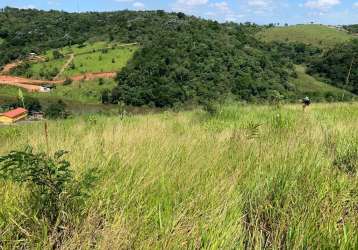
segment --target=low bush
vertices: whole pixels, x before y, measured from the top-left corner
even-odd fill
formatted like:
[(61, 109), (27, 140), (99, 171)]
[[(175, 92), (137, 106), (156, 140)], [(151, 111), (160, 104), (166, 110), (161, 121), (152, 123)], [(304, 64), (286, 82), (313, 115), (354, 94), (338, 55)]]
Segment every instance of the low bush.
[[(25, 185), (31, 194), (29, 199), (30, 207), (34, 210), (35, 214), (39, 214), (44, 219), (51, 223), (58, 221), (60, 213), (62, 212), (74, 202), (81, 200), (88, 193), (88, 189), (95, 179), (94, 175), (85, 174), (81, 181), (76, 180), (70, 167), (70, 163), (62, 158), (67, 152), (63, 150), (57, 151), (53, 156), (49, 156), (45, 153), (34, 153), (32, 148), (28, 146), (22, 151), (13, 151), (6, 155), (0, 157), (0, 179), (10, 181), (21, 185)], [(80, 204), (76, 202), (76, 207)]]

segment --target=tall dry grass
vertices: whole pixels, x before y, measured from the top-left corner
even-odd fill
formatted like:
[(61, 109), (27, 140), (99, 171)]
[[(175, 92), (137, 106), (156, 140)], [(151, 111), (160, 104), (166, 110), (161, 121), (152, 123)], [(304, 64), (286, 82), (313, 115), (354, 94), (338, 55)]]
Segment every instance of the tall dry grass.
[[(332, 248), (349, 249), (358, 247), (358, 189), (356, 171), (358, 164), (358, 137), (358, 104), (322, 104), (314, 106), (304, 113), (299, 106), (286, 106), (279, 108), (264, 106), (224, 106), (217, 114), (210, 116), (200, 111), (146, 115), (125, 118), (100, 116), (92, 117), (79, 117), (72, 120), (48, 122), (50, 152), (65, 149), (71, 151), (67, 158), (71, 163), (76, 175), (80, 175), (86, 168), (95, 167), (99, 168), (99, 179), (82, 211), (66, 215), (71, 223), (64, 225), (62, 241), (57, 246), (63, 249), (228, 249), (254, 248), (293, 249), (300, 248), (323, 249)], [(24, 201), (29, 193), (25, 187), (6, 182), (0, 182), (0, 249), (27, 248), (49, 249), (55, 245), (58, 238), (48, 224), (30, 210)], [(0, 129), (0, 154), (20, 149), (29, 144), (39, 151), (46, 151), (46, 139), (42, 122)]]

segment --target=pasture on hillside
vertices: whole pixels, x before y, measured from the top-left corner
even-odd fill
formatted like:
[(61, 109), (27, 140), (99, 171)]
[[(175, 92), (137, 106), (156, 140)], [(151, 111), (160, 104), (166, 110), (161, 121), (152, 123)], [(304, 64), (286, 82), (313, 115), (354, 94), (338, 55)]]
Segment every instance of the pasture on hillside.
[(310, 24), (308, 25), (296, 25), (285, 27), (274, 27), (265, 29), (257, 34), (257, 37), (262, 40), (268, 42), (278, 41), (283, 42), (298, 42), (313, 45), (324, 49), (326, 48), (330, 48), (340, 43), (347, 42), (355, 37), (344, 31), (338, 30), (333, 27), (329, 27), (324, 25), (314, 24)]
[(129, 60), (133, 55), (136, 49), (124, 47), (125, 48), (114, 48), (102, 51), (86, 54), (77, 55), (74, 60), (71, 66), (66, 69), (62, 75), (62, 77), (68, 77), (72, 76), (81, 75), (90, 72), (117, 72), (121, 70), (126, 65)]
[[(87, 43), (79, 45), (75, 45), (64, 47), (57, 51), (64, 57), (54, 58), (54, 50), (50, 50), (46, 52), (41, 56), (46, 60), (38, 62), (28, 62), (28, 64), (22, 65), (12, 71), (12, 74), (37, 79), (41, 79), (52, 80), (56, 75), (61, 79), (68, 77), (80, 75), (87, 73), (100, 72), (118, 72), (126, 65), (138, 48), (137, 43), (127, 44), (100, 42), (96, 42), (92, 43)], [(72, 55), (74, 56), (74, 61), (70, 60)]]
[[(125, 249), (257, 249), (267, 248), (306, 249), (356, 249), (358, 245), (358, 226), (357, 222), (358, 190), (357, 178), (358, 158), (358, 103), (347, 104), (315, 104), (304, 113), (300, 105), (274, 106), (265, 106), (232, 104), (221, 107), (211, 115), (200, 110), (185, 112), (169, 112), (136, 116), (81, 116), (73, 119), (48, 122), (48, 149), (51, 154), (60, 149), (70, 151), (65, 157), (70, 163), (75, 176), (79, 177), (89, 169), (96, 168), (97, 179), (88, 188), (88, 196), (63, 204), (58, 212), (58, 218), (52, 222), (41, 216), (31, 202), (31, 192), (26, 185), (17, 185), (11, 181), (1, 181), (0, 190), (0, 246), (5, 249), (50, 249), (55, 247), (63, 249), (110, 249), (114, 247)], [(23, 150), (26, 145), (31, 145), (36, 152), (46, 152), (46, 134), (42, 122), (4, 128), (0, 129), (0, 155), (8, 154), (12, 150)]]
[(328, 100), (329, 102), (330, 96), (334, 100), (338, 100), (342, 101), (349, 100), (345, 98), (349, 98), (355, 95), (347, 91), (328, 84), (320, 81), (306, 73), (306, 67), (302, 65), (295, 65), (295, 71), (297, 74), (297, 78), (292, 78), (292, 82), (299, 92), (303, 95), (308, 95), (316, 101), (321, 100)]

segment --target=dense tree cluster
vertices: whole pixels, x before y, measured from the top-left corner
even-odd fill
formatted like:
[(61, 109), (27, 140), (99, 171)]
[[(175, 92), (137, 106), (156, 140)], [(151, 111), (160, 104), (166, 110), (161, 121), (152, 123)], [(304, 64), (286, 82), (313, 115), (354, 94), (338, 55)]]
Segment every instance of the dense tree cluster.
[(331, 84), (339, 87), (344, 88), (358, 95), (358, 40), (355, 39), (348, 43), (339, 45), (332, 49), (324, 53), (322, 57), (319, 57), (312, 61), (310, 65), (309, 72), (311, 74), (316, 74), (327, 79)]
[(353, 24), (355, 25), (346, 25), (342, 27), (345, 29), (350, 33), (353, 34), (358, 34), (358, 24)]
[(188, 19), (178, 17), (163, 25), (161, 30), (154, 36), (118, 76), (119, 85), (112, 93), (112, 97), (131, 105), (151, 105), (161, 107), (184, 103), (202, 103), (210, 100), (223, 98), (229, 95), (246, 100), (266, 99), (280, 94), (286, 94), (290, 91), (288, 61), (268, 51), (265, 46), (251, 36), (246, 25), (228, 24), (219, 24), (215, 22), (196, 19)]
[(269, 50), (276, 55), (278, 55), (282, 57), (290, 59), (293, 63), (298, 64), (308, 64), (315, 58), (319, 57), (322, 53), (323, 52), (320, 48), (310, 45), (304, 44), (306, 43), (292, 42), (273, 42), (267, 45)]

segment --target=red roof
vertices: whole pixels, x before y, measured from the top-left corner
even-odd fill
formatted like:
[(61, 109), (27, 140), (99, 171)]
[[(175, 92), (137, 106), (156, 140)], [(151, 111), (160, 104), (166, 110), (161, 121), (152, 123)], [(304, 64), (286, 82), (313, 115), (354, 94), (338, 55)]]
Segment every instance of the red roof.
[(28, 112), (27, 111), (27, 110), (23, 108), (17, 108), (13, 110), (11, 110), (9, 111), (2, 114), (2, 115), (7, 117), (10, 118), (15, 118)]

